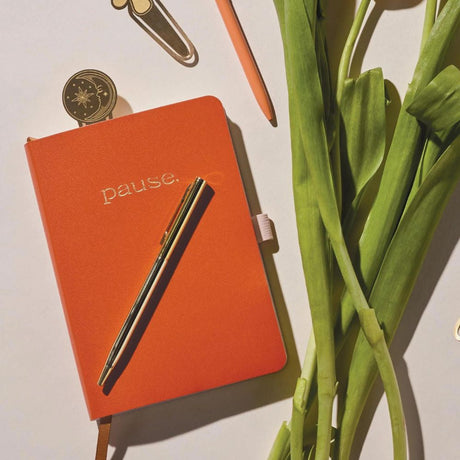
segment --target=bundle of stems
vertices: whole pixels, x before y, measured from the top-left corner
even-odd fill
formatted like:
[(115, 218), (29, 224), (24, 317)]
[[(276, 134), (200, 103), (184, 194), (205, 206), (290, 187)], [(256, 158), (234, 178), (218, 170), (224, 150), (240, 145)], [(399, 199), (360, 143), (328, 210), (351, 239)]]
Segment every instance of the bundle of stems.
[[(345, 460), (349, 458), (358, 423), (374, 381), (380, 376), (388, 403), (393, 439), (393, 455), (395, 459), (407, 459), (405, 422), (398, 385), (389, 351), (389, 347), (408, 301), (431, 239), (446, 204), (460, 177), (460, 70), (453, 65), (445, 66), (445, 55), (460, 25), (460, 0), (447, 0), (442, 7), (434, 0), (427, 0), (420, 55), (409, 87), (402, 103), (391, 140), (387, 141), (387, 107), (389, 102), (382, 70), (378, 68), (369, 70), (354, 78), (349, 77), (350, 60), (371, 0), (361, 0), (344, 47), (337, 75), (331, 75), (325, 32), (326, 13), (324, 0), (274, 0), (283, 40), (289, 100), (294, 199), (300, 249), (307, 288), (313, 328), (294, 395), (291, 420), (282, 424), (269, 456), (269, 460), (288, 459)], [(335, 401), (337, 405), (336, 421), (332, 419)]]

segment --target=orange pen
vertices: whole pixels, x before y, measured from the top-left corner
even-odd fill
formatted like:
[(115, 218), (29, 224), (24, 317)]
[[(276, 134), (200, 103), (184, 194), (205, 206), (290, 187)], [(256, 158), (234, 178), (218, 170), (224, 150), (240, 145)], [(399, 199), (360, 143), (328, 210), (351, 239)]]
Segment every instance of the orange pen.
[(269, 121), (274, 121), (274, 111), (269, 96), (262, 78), (252, 54), (230, 0), (216, 0), (217, 5), (240, 61), (251, 88), (258, 103), (263, 112)]

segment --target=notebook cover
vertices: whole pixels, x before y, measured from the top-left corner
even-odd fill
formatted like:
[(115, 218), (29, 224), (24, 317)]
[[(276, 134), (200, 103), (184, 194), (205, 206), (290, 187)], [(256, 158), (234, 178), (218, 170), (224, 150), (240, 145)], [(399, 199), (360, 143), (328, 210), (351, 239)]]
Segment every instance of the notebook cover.
[[(25, 147), (58, 284), (71, 341), (90, 418), (94, 419), (277, 371), (285, 365), (286, 355), (253, 227), (223, 107), (216, 98), (207, 96), (76, 129), (26, 143)], [(160, 249), (160, 239), (186, 187), (197, 175), (206, 179), (213, 192), (180, 258), (154, 311), (123, 370), (108, 392), (96, 383), (108, 353)]]

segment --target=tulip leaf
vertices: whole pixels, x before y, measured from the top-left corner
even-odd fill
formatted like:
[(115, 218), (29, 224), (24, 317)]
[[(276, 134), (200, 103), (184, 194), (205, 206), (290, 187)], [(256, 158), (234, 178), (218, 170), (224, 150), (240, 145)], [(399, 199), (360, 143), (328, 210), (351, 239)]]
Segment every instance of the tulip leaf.
[(380, 67), (365, 72), (356, 79), (347, 79), (344, 85), (341, 103), (341, 110), (343, 125), (341, 137), (344, 153), (342, 161), (344, 211), (347, 211), (349, 206), (355, 207), (365, 187), (377, 172), (383, 160), (385, 149), (385, 114), (386, 100), (384, 80)]
[(460, 121), (460, 70), (452, 64), (443, 70), (424, 88), (418, 92), (411, 104), (407, 107), (407, 111), (423, 123), (434, 132), (440, 132), (448, 129)]
[[(403, 216), (389, 247), (371, 293), (370, 301), (385, 332), (386, 340), (391, 343), (411, 293), (433, 235), (444, 208), (460, 177), (460, 137), (457, 137), (435, 164), (416, 193), (410, 205)], [(343, 450), (349, 451), (349, 446), (373, 382), (378, 374), (372, 351), (361, 331), (354, 350), (350, 368), (347, 392), (342, 420), (341, 441)]]

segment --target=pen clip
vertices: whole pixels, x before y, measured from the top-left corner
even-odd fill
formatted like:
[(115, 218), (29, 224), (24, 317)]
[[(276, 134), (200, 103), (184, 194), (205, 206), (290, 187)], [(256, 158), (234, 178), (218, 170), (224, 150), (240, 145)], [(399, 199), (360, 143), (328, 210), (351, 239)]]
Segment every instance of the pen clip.
[(186, 66), (192, 66), (196, 64), (198, 60), (196, 50), (193, 44), (174, 18), (159, 0), (111, 0), (113, 8), (121, 9), (127, 6), (130, 15), (135, 22), (146, 32), (172, 57), (180, 63)]
[(162, 237), (159, 244), (163, 245), (171, 229), (173, 224), (183, 205), (190, 190), (193, 184), (189, 184), (186, 189), (177, 207), (170, 220)]

